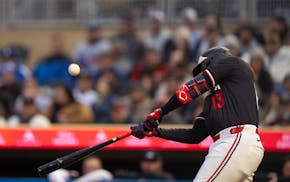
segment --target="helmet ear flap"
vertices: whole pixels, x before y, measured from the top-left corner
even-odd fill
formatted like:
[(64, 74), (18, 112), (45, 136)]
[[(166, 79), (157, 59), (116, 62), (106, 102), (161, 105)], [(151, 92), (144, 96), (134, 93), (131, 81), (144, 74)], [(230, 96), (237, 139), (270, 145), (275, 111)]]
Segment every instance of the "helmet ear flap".
[(201, 55), (198, 61), (198, 64), (194, 67), (192, 71), (192, 75), (195, 76), (202, 72), (202, 66), (207, 64), (209, 59), (208, 57), (203, 57)]

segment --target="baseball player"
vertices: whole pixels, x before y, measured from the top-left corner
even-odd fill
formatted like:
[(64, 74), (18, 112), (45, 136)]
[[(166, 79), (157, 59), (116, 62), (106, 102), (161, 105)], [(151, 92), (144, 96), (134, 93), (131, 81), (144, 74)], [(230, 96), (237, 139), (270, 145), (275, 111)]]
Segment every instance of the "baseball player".
[[(193, 182), (229, 182), (252, 181), (254, 174), (262, 159), (264, 154), (264, 150), (259, 136), (257, 128), (259, 120), (258, 113), (257, 98), (254, 86), (253, 76), (249, 65), (239, 58), (232, 56), (226, 48), (220, 47), (215, 47), (206, 51), (198, 60), (199, 64), (193, 69), (193, 78), (179, 87), (177, 91), (163, 107), (157, 109), (148, 115), (145, 121), (141, 122), (138, 126), (131, 127), (132, 133), (135, 137), (142, 138), (146, 136), (154, 136), (169, 140), (185, 143), (195, 144), (200, 142), (210, 135), (213, 139), (214, 143), (210, 146), (208, 153)], [(159, 123), (164, 115), (177, 108), (187, 104), (200, 95), (208, 91), (209, 93), (205, 100), (203, 111), (195, 120), (193, 128), (189, 129), (166, 129), (158, 128)]]

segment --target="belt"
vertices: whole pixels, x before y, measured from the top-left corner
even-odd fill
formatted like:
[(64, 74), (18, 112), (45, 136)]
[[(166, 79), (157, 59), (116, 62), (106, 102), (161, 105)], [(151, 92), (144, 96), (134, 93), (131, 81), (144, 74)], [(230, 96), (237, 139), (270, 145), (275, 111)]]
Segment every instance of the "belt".
[[(238, 126), (231, 128), (229, 132), (230, 134), (234, 134), (242, 132), (244, 128), (244, 126)], [(218, 134), (212, 137), (212, 138), (214, 142), (218, 140), (219, 138), (220, 140), (220, 134)], [(258, 135), (258, 129), (257, 127), (256, 132)]]

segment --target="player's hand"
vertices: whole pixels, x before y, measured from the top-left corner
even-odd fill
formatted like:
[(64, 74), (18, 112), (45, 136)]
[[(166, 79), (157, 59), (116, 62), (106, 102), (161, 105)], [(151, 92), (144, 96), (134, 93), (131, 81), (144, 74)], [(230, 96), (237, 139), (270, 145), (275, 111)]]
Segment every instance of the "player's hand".
[(145, 131), (151, 131), (155, 128), (157, 128), (162, 119), (163, 113), (161, 108), (158, 108), (156, 109), (148, 115), (147, 115), (146, 119), (143, 123)]
[(149, 137), (158, 136), (159, 132), (158, 134), (158, 129), (156, 128), (152, 130), (154, 131), (145, 131), (145, 129), (142, 123), (141, 123), (136, 126), (134, 126), (130, 127), (133, 137), (134, 136), (140, 139), (143, 139), (145, 137)]

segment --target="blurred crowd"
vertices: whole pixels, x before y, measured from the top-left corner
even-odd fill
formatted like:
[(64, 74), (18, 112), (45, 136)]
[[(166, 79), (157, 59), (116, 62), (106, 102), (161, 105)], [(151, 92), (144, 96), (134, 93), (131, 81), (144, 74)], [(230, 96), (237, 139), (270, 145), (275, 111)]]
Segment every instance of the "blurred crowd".
[[(162, 153), (162, 152), (151, 150), (149, 150), (144, 152), (142, 157), (138, 161), (139, 165), (137, 165), (135, 170), (132, 170), (125, 166), (120, 169), (111, 170), (106, 168), (102, 161), (101, 157), (93, 156), (89, 157), (83, 160), (81, 169), (80, 171), (64, 169), (60, 169), (48, 174), (48, 182), (65, 182), (70, 181), (75, 182), (112, 181), (114, 180), (122, 182), (125, 181), (131, 181), (134, 179), (140, 181), (148, 182), (153, 181), (174, 182), (176, 174), (166, 171), (165, 167), (168, 161), (166, 161)], [(282, 164), (281, 169), (277, 168), (276, 171), (264, 172), (258, 171), (254, 177), (254, 182), (289, 182), (290, 178), (290, 156), (286, 156)]]
[(144, 152), (143, 156), (138, 160), (139, 166), (136, 167), (136, 170), (131, 170), (125, 167), (121, 169), (117, 169), (113, 171), (106, 170), (100, 157), (94, 156), (89, 157), (83, 160), (81, 170), (80, 172), (74, 170), (60, 169), (48, 174), (48, 182), (65, 182), (69, 181), (78, 182), (95, 182), (106, 181), (108, 182), (114, 180), (112, 179), (117, 179), (121, 182), (122, 181), (129, 181), (135, 179), (146, 182), (147, 181), (161, 180), (165, 182), (174, 182), (174, 175), (164, 170), (164, 161), (163, 156), (159, 151), (149, 150)]
[[(97, 20), (88, 24), (86, 31), (87, 39), (76, 46), (73, 55), (68, 55), (65, 51), (65, 41), (61, 33), (55, 33), (51, 38), (51, 49), (31, 68), (27, 66), (27, 59), (30, 48), (17, 45), (7, 45), (1, 49), (0, 56), (0, 126), (17, 126), (21, 124), (27, 124), (37, 127), (45, 127), (55, 123), (135, 123), (144, 119), (153, 109), (162, 105), (174, 94), (179, 85), (191, 78), (191, 71), (199, 56), (207, 49), (214, 46), (226, 46), (233, 55), (240, 57), (251, 65), (254, 75), (258, 97), (261, 125), (290, 125), (290, 33), (285, 17), (275, 14), (267, 23), (265, 28), (257, 27), (254, 23), (247, 21), (237, 22), (236, 27), (229, 28), (223, 26), (225, 22), (218, 16), (214, 14), (208, 14), (203, 20), (199, 19), (197, 11), (192, 8), (185, 8), (180, 13), (180, 23), (170, 28), (166, 24), (166, 15), (161, 10), (153, 10), (148, 13), (149, 24), (144, 33), (136, 29), (134, 25), (134, 17), (126, 16), (120, 17), (115, 33), (110, 36), (102, 36), (105, 30)], [(164, 117), (165, 123), (192, 123), (193, 117), (201, 112), (204, 98), (200, 97), (190, 104), (175, 111)], [(81, 68), (81, 74), (75, 77), (69, 75), (67, 68), (73, 62), (79, 64)]]

